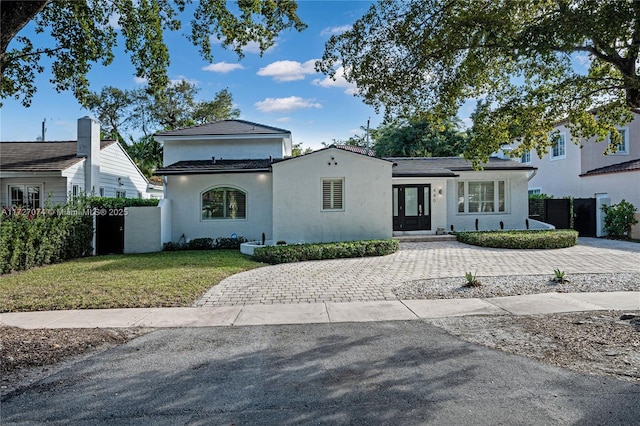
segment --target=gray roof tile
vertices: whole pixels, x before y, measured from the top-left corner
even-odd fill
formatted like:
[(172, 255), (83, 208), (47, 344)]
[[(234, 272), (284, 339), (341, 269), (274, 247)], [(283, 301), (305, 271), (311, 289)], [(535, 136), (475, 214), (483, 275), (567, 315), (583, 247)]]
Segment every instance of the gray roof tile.
[[(77, 141), (53, 141), (51, 142), (0, 142), (0, 170), (6, 172), (10, 171), (17, 172), (38, 172), (61, 171), (82, 160), (82, 157), (77, 157)], [(101, 150), (117, 141), (101, 141)]]
[(608, 166), (590, 170), (585, 173), (580, 175), (582, 177), (600, 175), (605, 174), (627, 172), (636, 171), (640, 171), (640, 159), (636, 159)]
[(266, 171), (270, 171), (270, 165), (277, 160), (263, 159), (227, 160), (215, 160), (203, 160), (181, 161), (168, 166), (159, 168), (155, 171), (155, 175), (188, 174), (225, 173), (243, 172)]
[[(465, 171), (473, 171), (472, 163), (461, 157), (428, 157), (420, 158), (390, 157), (384, 159), (392, 161), (396, 164), (393, 170), (393, 176), (400, 177), (416, 176), (431, 177), (454, 177), (458, 175), (454, 172)], [(534, 170), (534, 167), (511, 160), (491, 157), (488, 163), (481, 165), (486, 170)]]

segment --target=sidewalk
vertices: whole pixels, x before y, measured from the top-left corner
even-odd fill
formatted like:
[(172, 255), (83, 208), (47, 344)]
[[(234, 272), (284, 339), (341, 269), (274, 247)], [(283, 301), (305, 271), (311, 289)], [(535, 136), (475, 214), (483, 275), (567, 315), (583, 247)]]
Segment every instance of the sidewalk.
[(372, 301), (340, 303), (332, 302), (296, 304), (246, 305), (204, 307), (110, 309), (8, 313), (0, 314), (0, 323), (10, 326), (32, 329), (41, 328), (111, 328), (134, 327), (167, 328), (292, 324), (362, 322), (397, 320), (408, 320), (475, 315), (527, 315), (585, 311), (612, 310), (634, 311), (640, 309), (640, 291), (634, 292), (560, 293), (549, 293), (481, 299), (451, 299)]

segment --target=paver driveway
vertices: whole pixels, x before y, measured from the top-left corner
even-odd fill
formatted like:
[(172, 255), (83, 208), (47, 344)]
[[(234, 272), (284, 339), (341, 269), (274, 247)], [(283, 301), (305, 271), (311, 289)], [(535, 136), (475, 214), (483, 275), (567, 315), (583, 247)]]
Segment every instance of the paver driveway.
[(513, 250), (484, 248), (453, 242), (402, 243), (399, 251), (391, 256), (303, 262), (263, 267), (234, 275), (224, 280), (205, 294), (195, 305), (200, 306), (289, 303), (301, 303), (397, 300), (390, 289), (404, 282), (421, 279), (444, 277), (463, 277), (466, 271), (477, 272), (477, 276), (552, 274), (556, 267), (568, 273), (589, 273), (640, 272), (640, 244), (589, 238), (581, 238), (578, 245), (570, 248), (551, 250)]

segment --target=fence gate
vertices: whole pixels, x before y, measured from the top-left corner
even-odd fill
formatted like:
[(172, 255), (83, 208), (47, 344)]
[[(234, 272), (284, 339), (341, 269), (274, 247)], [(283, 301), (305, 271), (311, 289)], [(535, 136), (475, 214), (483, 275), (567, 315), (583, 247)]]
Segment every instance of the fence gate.
[(569, 199), (544, 199), (544, 212), (545, 222), (554, 225), (558, 229), (571, 229), (571, 213), (570, 215), (571, 204)]
[(122, 254), (124, 250), (124, 216), (106, 215), (96, 215), (96, 255), (115, 254)]
[(574, 229), (579, 232), (579, 236), (584, 237), (596, 237), (596, 198), (576, 198), (573, 200), (574, 206)]

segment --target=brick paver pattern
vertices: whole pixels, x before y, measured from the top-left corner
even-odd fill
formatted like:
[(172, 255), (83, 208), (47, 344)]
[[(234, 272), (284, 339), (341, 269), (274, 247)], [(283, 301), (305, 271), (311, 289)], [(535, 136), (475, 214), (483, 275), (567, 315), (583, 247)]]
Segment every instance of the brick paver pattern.
[(550, 250), (514, 250), (483, 248), (455, 242), (402, 243), (399, 251), (389, 256), (304, 262), (267, 266), (233, 275), (211, 288), (194, 306), (214, 306), (256, 304), (282, 304), (395, 300), (392, 288), (408, 281), (446, 277), (464, 277), (465, 272), (476, 273), (478, 277), (487, 276), (548, 274), (551, 278), (554, 269), (558, 268), (568, 273), (593, 273), (640, 272), (640, 244), (636, 243), (585, 238), (581, 238), (578, 245), (570, 248)]

